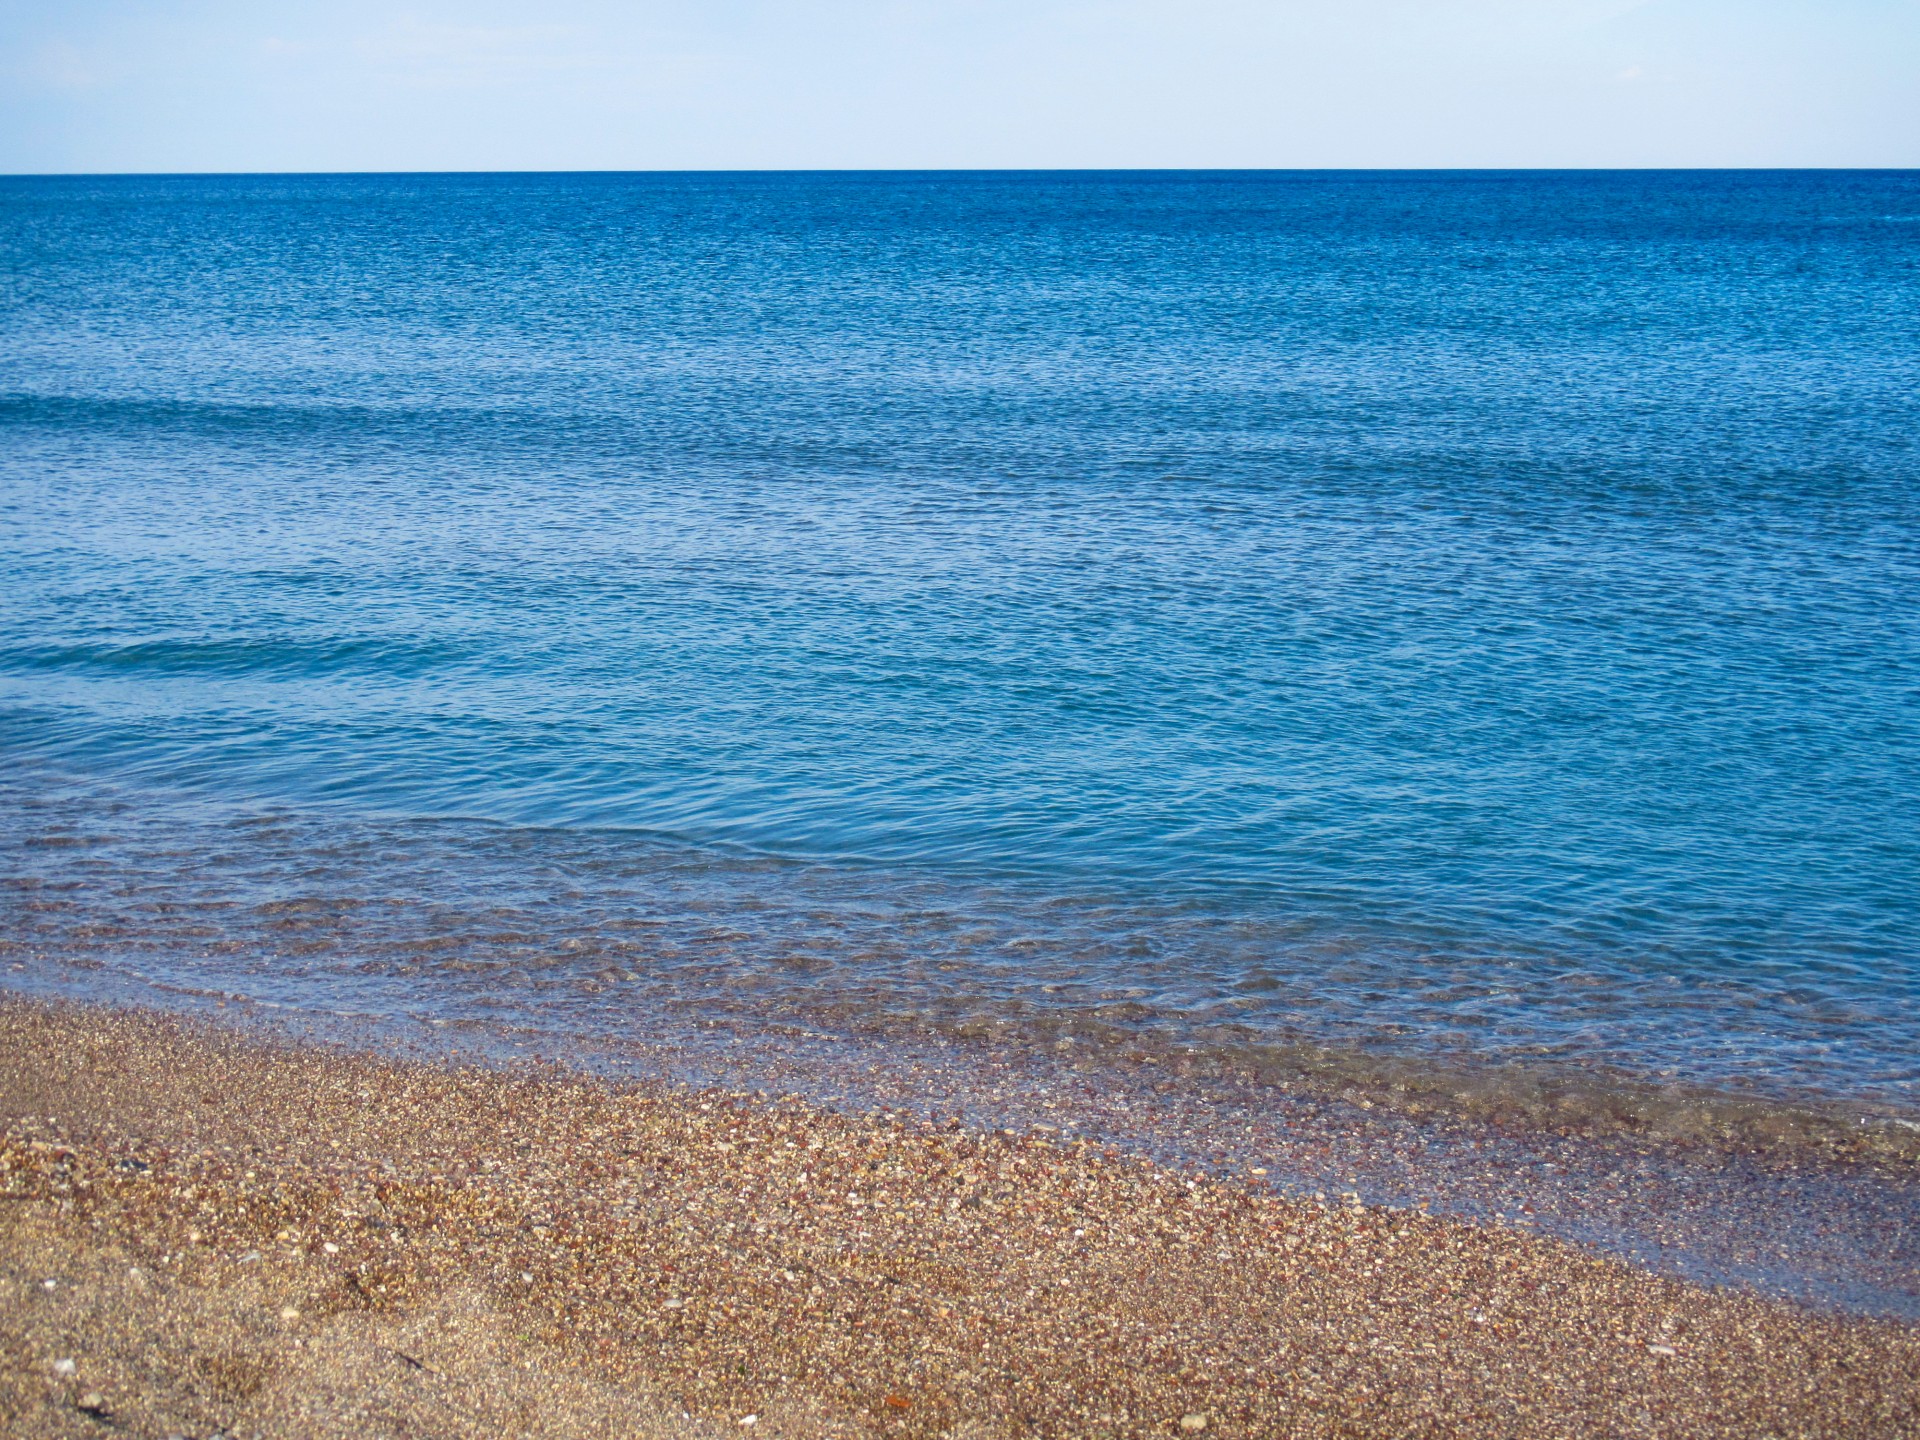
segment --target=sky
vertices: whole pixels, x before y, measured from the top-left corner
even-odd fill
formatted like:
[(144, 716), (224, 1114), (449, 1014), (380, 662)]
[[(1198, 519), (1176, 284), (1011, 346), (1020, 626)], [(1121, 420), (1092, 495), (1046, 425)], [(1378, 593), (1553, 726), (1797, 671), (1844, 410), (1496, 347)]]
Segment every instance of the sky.
[(538, 0), (37, 0), (0, 0), (0, 173), (77, 172), (887, 168), (1920, 166), (1920, 0)]

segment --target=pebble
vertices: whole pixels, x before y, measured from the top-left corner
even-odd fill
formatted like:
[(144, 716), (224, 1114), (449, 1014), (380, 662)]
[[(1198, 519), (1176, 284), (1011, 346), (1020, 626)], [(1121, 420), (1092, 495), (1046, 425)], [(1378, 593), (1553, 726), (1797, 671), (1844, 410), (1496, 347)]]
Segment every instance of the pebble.
[(77, 1368), (75, 1361), (69, 1358), (62, 1358), (54, 1360), (52, 1368), (55, 1374), (62, 1377), (70, 1377), (76, 1374)]
[[(261, 1292), (321, 1296), (371, 1280), (390, 1324), (413, 1324), (439, 1294), (472, 1292), (510, 1327), (467, 1354), (438, 1341), (430, 1359), (448, 1394), (542, 1395), (549, 1434), (589, 1434), (547, 1377), (574, 1375), (674, 1396), (699, 1423), (755, 1427), (777, 1398), (784, 1417), (820, 1413), (829, 1433), (1203, 1433), (1220, 1435), (1482, 1433), (1488, 1415), (1529, 1417), (1503, 1435), (1613, 1434), (1621, 1416), (1656, 1411), (1666, 1440), (1726, 1440), (1741, 1434), (1916, 1434), (1920, 1338), (1907, 1329), (1686, 1286), (1543, 1239), (1422, 1215), (1316, 1205), (1102, 1151), (913, 1121), (839, 1115), (800, 1102), (468, 1072), (199, 1037), (172, 1022), (84, 1011), (82, 1018), (0, 1005), (0, 1056), (31, 1075), (67, 1031), (112, 1037), (88, 1082), (136, 1116), (146, 1143), (179, 1150), (101, 1192), (99, 1224), (74, 1243), (132, 1233), (152, 1256), (194, 1216), (214, 1241), (192, 1278), (233, 1287), (232, 1336), (244, 1337), (272, 1313)], [(0, 1162), (60, 1214), (43, 1154), (22, 1125), (0, 1127)], [(333, 1255), (349, 1247), (370, 1264), (355, 1274), (276, 1249), (241, 1273), (235, 1252), (284, 1232)], [(113, 1166), (127, 1142), (103, 1126), (65, 1163), (83, 1179)], [(162, 1435), (146, 1390), (116, 1396), (114, 1422), (124, 1434)], [(96, 1379), (116, 1372), (116, 1353), (69, 1329), (41, 1344), (84, 1349)], [(345, 1104), (367, 1129), (331, 1146), (311, 1135)], [(368, 1322), (360, 1304), (329, 1314), (328, 1332), (347, 1339)], [(132, 1318), (150, 1318), (157, 1297), (111, 1286)], [(233, 1114), (211, 1130), (198, 1096), (219, 1090)], [(354, 1106), (342, 1092), (377, 1075), (379, 1103)], [(1681, 1346), (1712, 1364), (1645, 1366)], [(303, 1382), (292, 1367), (272, 1383), (296, 1403)], [(1302, 1400), (1343, 1410), (1308, 1426)], [(314, 1361), (288, 1332), (287, 1366)], [(15, 1273), (61, 1268), (42, 1258)]]

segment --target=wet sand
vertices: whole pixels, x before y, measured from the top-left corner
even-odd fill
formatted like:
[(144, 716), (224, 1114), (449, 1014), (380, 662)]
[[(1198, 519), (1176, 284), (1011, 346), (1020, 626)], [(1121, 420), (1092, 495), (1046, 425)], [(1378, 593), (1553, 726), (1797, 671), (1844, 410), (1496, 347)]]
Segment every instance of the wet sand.
[(1425, 1435), (1894, 1436), (1920, 1433), (1920, 1330), (1662, 1279), (1538, 1235), (1395, 1210), (1282, 1199), (1243, 1179), (1179, 1173), (1108, 1148), (832, 1112), (792, 1100), (592, 1081), (550, 1070), (458, 1070), (311, 1045), (283, 1045), (175, 1017), (13, 1000), (0, 1005), (0, 1430), (25, 1436), (604, 1435)]

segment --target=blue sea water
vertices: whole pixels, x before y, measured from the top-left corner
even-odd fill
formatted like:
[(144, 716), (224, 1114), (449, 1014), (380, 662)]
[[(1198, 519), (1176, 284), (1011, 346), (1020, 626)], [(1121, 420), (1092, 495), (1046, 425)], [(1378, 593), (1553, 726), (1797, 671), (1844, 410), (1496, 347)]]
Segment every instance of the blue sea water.
[(662, 1008), (725, 1004), (822, 1017), (1311, 1046), (1687, 1084), (1920, 1113), (1920, 173), (1656, 172), (318, 176), (0, 180), (0, 830), (15, 964), (57, 954), (256, 993), (639, 1026)]

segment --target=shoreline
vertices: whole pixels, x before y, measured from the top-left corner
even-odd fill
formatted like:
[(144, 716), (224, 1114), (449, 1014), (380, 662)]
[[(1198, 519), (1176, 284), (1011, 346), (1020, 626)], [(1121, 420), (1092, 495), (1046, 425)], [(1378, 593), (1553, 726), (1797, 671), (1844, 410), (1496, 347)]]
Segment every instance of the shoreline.
[[(1759, 991), (1750, 1006), (1689, 1008), (1695, 986), (1665, 983), (1633, 1005), (1618, 987), (1590, 993), (1576, 960), (1463, 952), (1440, 1001), (1412, 955), (1344, 949), (1313, 963), (1281, 942), (1255, 991), (1204, 986), (1163, 1003), (1148, 993), (1175, 975), (1240, 963), (1206, 948), (1230, 916), (1136, 913), (1107, 940), (1165, 938), (1162, 973), (1107, 964), (1087, 949), (1120, 897), (1049, 898), (975, 880), (837, 870), (684, 846), (609, 846), (602, 832), (537, 832), (468, 819), (385, 820), (179, 793), (23, 767), (0, 774), (19, 821), (0, 830), (17, 909), (0, 922), (0, 959), (40, 980), (71, 972), (84, 999), (103, 968), (135, 983), (325, 1012), (337, 1005), (458, 1024), (551, 1026), (582, 1038), (616, 1038), (635, 1029), (692, 1037), (705, 1025), (810, 1032), (883, 1047), (929, 1035), (1119, 1068), (1143, 1064), (1399, 1110), (1415, 1122), (1448, 1120), (1910, 1170), (1920, 1163), (1920, 1112), (1905, 1051), (1873, 1057), (1861, 1026), (1826, 1033), (1819, 1064), (1787, 1058), (1814, 1037)], [(1672, 1002), (1692, 1017), (1660, 1047), (1649, 1033), (1617, 1046), (1594, 1039)], [(1568, 993), (1580, 997), (1566, 1013), (1524, 1015)], [(1859, 995), (1853, 1013), (1878, 1013)]]
[(430, 1422), (434, 1433), (688, 1433), (960, 1435), (1334, 1434), (1900, 1434), (1920, 1425), (1912, 1384), (1920, 1329), (1665, 1279), (1534, 1233), (1391, 1208), (1280, 1197), (1249, 1180), (1172, 1169), (1104, 1145), (836, 1112), (796, 1099), (596, 1079), (551, 1067), (461, 1068), (269, 1039), (177, 1015), (0, 999), (6, 1287), (11, 1291), (0, 1414), (22, 1435), (96, 1433), (102, 1415), (130, 1433), (347, 1434)]
[(794, 1016), (631, 1013), (624, 1033), (577, 1029), (564, 1011), (547, 1027), (528, 1026), (515, 1010), (493, 1022), (442, 1019), (433, 1008), (348, 1012), (270, 1000), (264, 995), (173, 986), (94, 964), (54, 967), (44, 960), (27, 974), (17, 962), (1, 989), (44, 1001), (182, 1013), (293, 1043), (329, 1045), (444, 1064), (510, 1068), (551, 1059), (602, 1081), (786, 1094), (838, 1113), (881, 1113), (1086, 1141), (1224, 1178), (1264, 1172), (1263, 1185), (1281, 1195), (1424, 1208), (1471, 1222), (1526, 1227), (1673, 1278), (1772, 1295), (1826, 1309), (1920, 1322), (1920, 1173), (1865, 1136), (1839, 1134), (1840, 1144), (1770, 1143), (1743, 1147), (1724, 1135), (1653, 1136), (1510, 1112), (1505, 1119), (1429, 1110), (1415, 1115), (1375, 1094), (1209, 1070), (1189, 1053), (1120, 1054), (1077, 1045), (1068, 1050), (900, 1024), (880, 1033), (815, 1029)]

